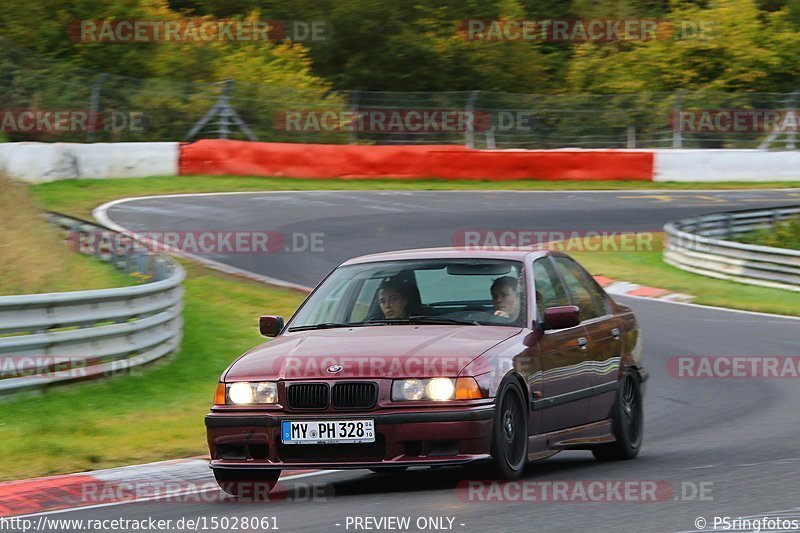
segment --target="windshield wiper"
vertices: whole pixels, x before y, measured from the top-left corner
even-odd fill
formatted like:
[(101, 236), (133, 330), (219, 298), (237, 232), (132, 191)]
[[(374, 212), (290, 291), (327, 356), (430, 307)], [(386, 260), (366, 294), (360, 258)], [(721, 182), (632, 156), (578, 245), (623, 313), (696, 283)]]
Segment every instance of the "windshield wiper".
[(396, 319), (374, 318), (364, 322), (365, 325), (386, 324), (447, 324), (470, 325), (480, 325), (477, 321), (463, 320), (445, 317), (421, 315), (415, 315), (407, 318)]
[(346, 323), (324, 322), (326, 323), (321, 323), (310, 325), (292, 327), (288, 328), (288, 332), (301, 331), (313, 330), (326, 329), (330, 329), (348, 327), (358, 326), (362, 323)]
[(446, 324), (469, 325), (480, 325), (478, 322), (444, 317), (416, 315), (407, 318), (397, 319), (373, 318), (363, 322), (351, 322), (345, 323), (327, 322), (310, 325), (292, 327), (288, 328), (288, 332), (354, 327), (387, 324)]
[(407, 318), (398, 319), (376, 318), (371, 318), (360, 324), (365, 325), (370, 325), (393, 324), (408, 324), (409, 322)]
[(416, 315), (408, 318), (408, 322), (412, 323), (435, 324), (448, 324), (471, 325), (481, 325), (477, 321), (457, 319), (447, 317), (420, 315)]

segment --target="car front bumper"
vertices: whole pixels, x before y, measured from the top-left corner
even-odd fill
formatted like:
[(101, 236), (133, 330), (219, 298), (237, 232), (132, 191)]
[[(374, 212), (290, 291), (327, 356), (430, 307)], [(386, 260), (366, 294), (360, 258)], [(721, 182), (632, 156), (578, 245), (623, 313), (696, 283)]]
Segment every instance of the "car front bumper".
[[(212, 468), (299, 469), (335, 469), (413, 466), (440, 466), (464, 464), (489, 458), (494, 406), (484, 405), (479, 407), (450, 410), (434, 409), (412, 412), (397, 410), (391, 412), (295, 414), (285, 412), (265, 413), (210, 412), (205, 419)], [(371, 419), (375, 421), (376, 441), (369, 444), (302, 444), (284, 445), (281, 441), (280, 427), (283, 420), (343, 420)]]

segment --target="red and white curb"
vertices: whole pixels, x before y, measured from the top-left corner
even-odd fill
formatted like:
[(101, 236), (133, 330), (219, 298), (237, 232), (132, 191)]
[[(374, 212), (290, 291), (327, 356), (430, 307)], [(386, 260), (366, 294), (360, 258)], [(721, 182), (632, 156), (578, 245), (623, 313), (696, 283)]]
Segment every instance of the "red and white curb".
[(624, 296), (629, 296), (649, 298), (677, 302), (691, 302), (695, 297), (687, 294), (671, 292), (667, 290), (628, 282), (621, 281), (602, 276), (594, 276), (595, 280), (601, 285), (608, 294)]
[[(195, 458), (165, 461), (86, 472), (5, 482), (0, 483), (0, 517), (16, 517), (78, 509), (96, 508), (135, 502), (158, 501), (195, 503), (235, 501), (220, 491), (208, 466), (208, 458)], [(280, 480), (292, 480), (333, 471), (304, 470), (287, 472), (281, 476)]]

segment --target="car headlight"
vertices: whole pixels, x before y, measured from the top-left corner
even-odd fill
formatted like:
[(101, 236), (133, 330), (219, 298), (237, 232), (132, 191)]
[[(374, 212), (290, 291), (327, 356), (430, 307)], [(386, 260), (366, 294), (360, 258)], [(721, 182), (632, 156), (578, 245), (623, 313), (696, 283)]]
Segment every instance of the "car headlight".
[(419, 400), (440, 401), (483, 398), (483, 396), (474, 378), (464, 377), (456, 379), (439, 377), (439, 378), (393, 380), (392, 391), (392, 401), (415, 401)]
[(436, 378), (428, 381), (428, 382), (425, 388), (426, 395), (432, 400), (437, 401), (442, 401), (452, 399), (455, 391), (455, 385), (454, 380), (446, 378)]
[(233, 383), (219, 383), (214, 404), (221, 405), (242, 405), (265, 404), (276, 404), (278, 400), (277, 382), (235, 382)]

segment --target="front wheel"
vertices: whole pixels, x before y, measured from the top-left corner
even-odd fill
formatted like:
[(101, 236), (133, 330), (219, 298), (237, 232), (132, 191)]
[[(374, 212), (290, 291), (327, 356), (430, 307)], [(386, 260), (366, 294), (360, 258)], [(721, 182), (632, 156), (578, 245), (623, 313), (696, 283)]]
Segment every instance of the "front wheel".
[(215, 478), (220, 488), (229, 495), (244, 499), (260, 501), (268, 499), (267, 494), (273, 489), (277, 482), (281, 472), (280, 470), (223, 469), (215, 468), (214, 473)]
[(490, 479), (500, 479), (515, 480), (520, 478), (527, 462), (528, 437), (527, 424), (527, 411), (524, 401), (525, 396), (517, 382), (509, 381), (502, 386), (497, 396), (498, 400), (493, 427), (491, 450), (492, 460), (486, 464), (476, 465), (478, 469), (477, 473)]
[(619, 384), (617, 398), (614, 406), (612, 428), (616, 441), (596, 447), (592, 451), (595, 458), (602, 461), (623, 460), (634, 459), (638, 454), (641, 446), (643, 433), (643, 407), (639, 376), (634, 370), (628, 370)]

